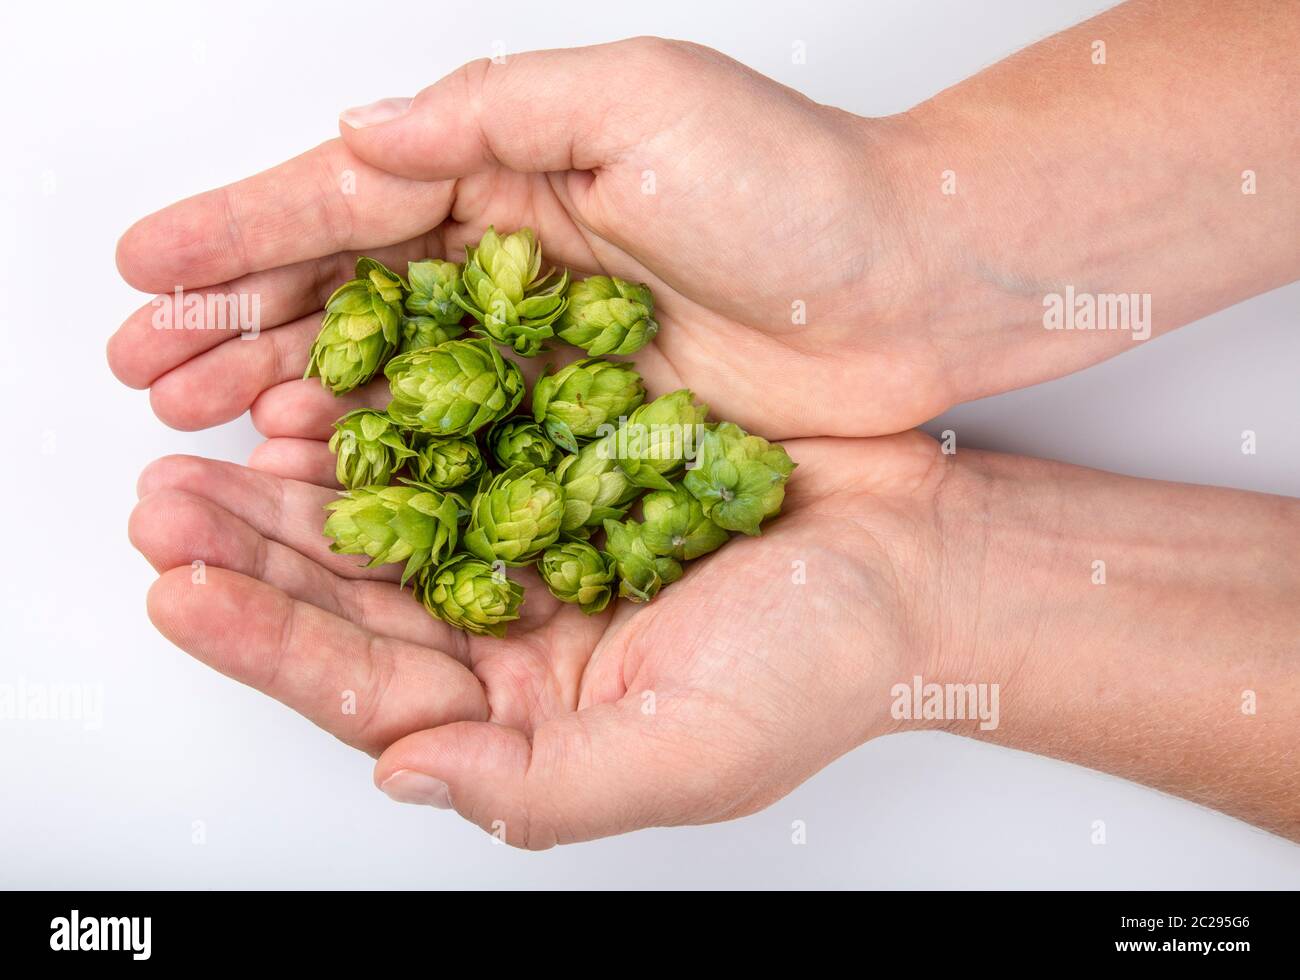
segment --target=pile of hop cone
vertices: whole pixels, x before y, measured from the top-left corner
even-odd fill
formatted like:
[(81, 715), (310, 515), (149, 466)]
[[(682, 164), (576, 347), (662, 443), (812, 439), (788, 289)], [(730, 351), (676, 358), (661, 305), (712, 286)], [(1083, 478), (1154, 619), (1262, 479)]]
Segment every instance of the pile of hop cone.
[[(518, 619), (525, 592), (507, 569), (534, 564), (544, 584), (560, 600), (595, 615), (616, 595), (644, 603), (684, 574), (682, 563), (714, 551), (735, 532), (758, 535), (762, 522), (778, 514), (793, 464), (784, 449), (727, 422), (707, 423), (707, 409), (685, 388), (647, 402), (645, 385), (632, 364), (603, 356), (635, 354), (658, 333), (649, 288), (603, 275), (575, 281), (567, 270), (543, 272), (541, 247), (530, 228), (502, 237), (490, 227), (477, 246), (468, 246), (464, 264), (435, 259), (409, 263), (405, 278), (371, 258), (359, 258), (355, 277), (330, 296), (306, 374), (341, 395), (385, 372), (392, 395), (386, 411), (359, 409), (338, 419), (330, 444), (343, 494), (328, 507), (324, 530), (337, 553), (369, 556), (369, 564), (402, 563), (401, 579), (434, 617), (473, 633), (503, 636), (508, 622)], [(589, 355), (539, 377), (522, 412), (527, 386), (517, 365), (499, 347), (533, 358), (556, 337)], [(640, 521), (629, 517), (639, 503)]]

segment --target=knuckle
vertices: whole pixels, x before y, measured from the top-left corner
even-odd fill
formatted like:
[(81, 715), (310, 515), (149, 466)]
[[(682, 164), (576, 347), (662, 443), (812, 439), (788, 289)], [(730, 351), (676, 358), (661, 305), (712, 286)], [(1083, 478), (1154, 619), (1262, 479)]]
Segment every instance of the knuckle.
[(453, 73), (453, 88), (458, 88), (463, 99), (472, 109), (476, 117), (481, 111), (484, 103), (489, 77), (494, 66), (489, 58), (481, 58), (464, 64)]
[(202, 414), (205, 407), (187, 396), (187, 387), (169, 376), (165, 376), (151, 385), (149, 397), (151, 408), (158, 419), (170, 428), (180, 431), (194, 431), (202, 428), (206, 425)]
[(371, 636), (368, 642), (367, 670), (364, 685), (366, 693), (364, 700), (365, 707), (363, 715), (357, 721), (356, 738), (361, 744), (372, 746), (381, 751), (383, 747), (391, 742), (394, 733), (387, 730), (385, 713), (383, 709), (397, 672), (394, 667), (390, 649), (376, 637)]
[(690, 42), (650, 35), (632, 38), (628, 43), (637, 57), (661, 70), (673, 68), (684, 68), (697, 61), (711, 50), (700, 45)]
[(340, 175), (354, 163), (342, 140), (336, 139), (325, 144), (324, 150), (317, 158), (316, 178), (318, 191), (315, 197), (318, 224), (322, 227), (336, 250), (350, 247), (355, 238), (356, 216), (352, 210), (351, 195), (340, 193)]
[(201, 477), (204, 462), (200, 458), (181, 454), (172, 454), (160, 458), (148, 464), (142, 472), (137, 482), (137, 493), (140, 498), (164, 489), (180, 488)]
[(154, 539), (154, 531), (157, 526), (159, 513), (162, 509), (160, 498), (166, 490), (144, 496), (137, 502), (128, 519), (127, 530), (128, 540), (138, 551), (145, 551)]
[(279, 460), (279, 447), (274, 439), (267, 439), (256, 446), (251, 452), (247, 460), (248, 467), (254, 469), (272, 469)]
[(220, 563), (229, 554), (232, 543), (228, 527), (224, 525), (216, 508), (207, 500), (186, 490), (168, 487), (159, 489), (142, 498), (133, 510), (128, 523), (128, 537), (135, 547), (145, 553), (154, 564), (170, 568), (189, 564), (195, 559), (202, 559), (211, 563)]
[(662, 57), (669, 56), (685, 47), (683, 42), (655, 35), (641, 35), (629, 39), (624, 43), (634, 50), (644, 55), (652, 57)]
[(106, 347), (106, 358), (111, 371), (118, 380), (129, 388), (140, 390), (148, 388), (153, 379), (139, 357), (138, 345), (132, 343), (132, 338), (126, 333), (135, 325), (131, 320), (125, 326), (111, 337)]
[(275, 386), (264, 390), (255, 397), (249, 409), (250, 420), (258, 433), (267, 439), (282, 435), (277, 430), (275, 422), (279, 414), (276, 403), (281, 400), (282, 394)]

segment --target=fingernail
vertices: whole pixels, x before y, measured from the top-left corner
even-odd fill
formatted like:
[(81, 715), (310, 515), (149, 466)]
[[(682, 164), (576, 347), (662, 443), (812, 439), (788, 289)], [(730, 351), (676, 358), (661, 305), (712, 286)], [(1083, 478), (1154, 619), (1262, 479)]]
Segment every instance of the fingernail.
[(365, 106), (346, 109), (340, 116), (341, 120), (349, 126), (357, 129), (380, 124), (401, 116), (408, 110), (412, 102), (409, 97), (383, 99)]
[(452, 805), (448, 786), (445, 782), (430, 776), (410, 770), (398, 770), (388, 777), (381, 785), (381, 790), (393, 800), (397, 802), (431, 806), (441, 809), (450, 809)]

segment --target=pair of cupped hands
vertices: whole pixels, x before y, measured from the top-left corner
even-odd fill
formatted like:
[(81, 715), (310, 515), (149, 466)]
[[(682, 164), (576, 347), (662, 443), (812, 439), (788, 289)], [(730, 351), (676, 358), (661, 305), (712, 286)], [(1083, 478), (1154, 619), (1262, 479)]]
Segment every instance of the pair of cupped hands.
[[(141, 475), (129, 536), (160, 574), (148, 597), (149, 614), (161, 633), (206, 664), (281, 701), (376, 760), (375, 783), (396, 800), (448, 807), (512, 844), (537, 848), (653, 826), (708, 822), (744, 815), (772, 803), (839, 755), (891, 729), (889, 688), (926, 670), (940, 644), (928, 613), (943, 559), (935, 507), (946, 464), (933, 441), (908, 429), (960, 399), (938, 341), (899, 295), (932, 272), (892, 230), (889, 177), (865, 120), (813, 103), (707, 48), (649, 39), (472, 63), (408, 100), (389, 100), (343, 114), (338, 138), (268, 172), (173, 205), (131, 227), (117, 250), (121, 274), (139, 290), (260, 295), (262, 333), (251, 341), (224, 330), (156, 330), (149, 303), (130, 317), (108, 345), (111, 368), (127, 386), (151, 389), (152, 408), (165, 423), (187, 431), (227, 422), (248, 410), (265, 439), (246, 466), (187, 456), (160, 458)], [(595, 618), (554, 600), (528, 569), (523, 616), (504, 639), (470, 636), (443, 625), (397, 587), (398, 565), (370, 569), (328, 550), (322, 509), (338, 492), (326, 439), (345, 410), (388, 403), (384, 379), (339, 399), (303, 374), (325, 299), (365, 253), (395, 268), (433, 255), (458, 260), (488, 226), (537, 229), (547, 259), (584, 275), (602, 272), (651, 285), (662, 330), (634, 359), (652, 395), (688, 386), (721, 417), (784, 444), (797, 463), (781, 519), (688, 567), (685, 577), (646, 606), (622, 602)]]

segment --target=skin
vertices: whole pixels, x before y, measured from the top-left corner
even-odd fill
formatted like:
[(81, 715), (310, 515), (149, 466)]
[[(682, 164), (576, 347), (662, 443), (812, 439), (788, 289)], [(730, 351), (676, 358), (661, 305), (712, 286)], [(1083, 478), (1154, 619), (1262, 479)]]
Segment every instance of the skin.
[[(1065, 374), (1133, 346), (1119, 331), (1044, 332), (1042, 295), (1060, 289), (1152, 292), (1156, 334), (1297, 276), (1295, 187), (1300, 153), (1281, 76), (1292, 78), (1300, 17), (1290, 5), (1131, 3), (1033, 47), (901, 116), (867, 121), (814, 103), (705, 48), (651, 39), (472, 63), (416, 96), (344, 114), (340, 137), (272, 171), (180, 203), (136, 224), (119, 243), (119, 268), (140, 289), (259, 293), (263, 334), (251, 343), (218, 331), (154, 331), (147, 304), (109, 342), (110, 365), (125, 383), (145, 388), (164, 422), (192, 430), (251, 412), (267, 440), (246, 468), (183, 456), (159, 460), (143, 474), (131, 538), (161, 574), (148, 603), (160, 631), (206, 663), (279, 699), (377, 759), (375, 781), (396, 799), (448, 806), (514, 844), (536, 848), (649, 826), (723, 820), (762, 808), (862, 741), (918, 723), (892, 718), (890, 687), (909, 680), (999, 683), (1003, 723), (990, 733), (964, 721), (942, 726), (1137, 779), (1300, 837), (1296, 758), (1297, 505), (1262, 495), (1136, 481), (1049, 463), (963, 451), (953, 458), (908, 428), (956, 402)], [(553, 601), (527, 570), (525, 616), (505, 641), (465, 637), (436, 623), (395, 586), (396, 569), (365, 570), (329, 552), (319, 530), (334, 464), (322, 441), (343, 411), (388, 400), (382, 384), (337, 399), (301, 375), (324, 301), (362, 251), (389, 263), (459, 252), (489, 225), (536, 228), (552, 261), (650, 283), (663, 330), (635, 360), (653, 394), (689, 385), (722, 417), (785, 443), (798, 464), (781, 520), (703, 560), (647, 607), (624, 604), (593, 619)], [(1259, 172), (1259, 196), (1241, 194), (1242, 170)], [(1109, 46), (1105, 67), (1088, 60), (1096, 38)], [(209, 565), (206, 585), (190, 581), (196, 557)], [(942, 171), (955, 172), (958, 194), (940, 193)], [(1090, 580), (1097, 559), (1111, 570), (1105, 587)], [(357, 714), (340, 711), (344, 691), (357, 692)], [(1240, 710), (1248, 690), (1260, 700), (1255, 715)], [(345, 171), (355, 176), (356, 195), (339, 192)]]
[[(533, 849), (647, 826), (727, 819), (760, 809), (863, 740), (893, 727), (882, 691), (919, 664), (907, 587), (925, 572), (909, 538), (928, 507), (923, 489), (937, 456), (930, 439), (909, 434), (875, 440), (797, 440), (788, 445), (800, 468), (781, 519), (758, 539), (739, 539), (691, 565), (685, 577), (643, 608), (624, 602), (594, 618), (553, 599), (530, 568), (509, 571), (528, 588), (523, 617), (503, 640), (465, 635), (434, 620), (395, 584), (396, 568), (359, 569), (354, 559), (331, 555), (319, 533), (321, 506), (334, 495), (324, 488), (216, 461), (180, 456), (160, 460), (143, 473), (130, 537), (162, 575), (150, 593), (149, 613), (164, 635), (217, 669), (283, 701), (348, 743), (377, 756), (377, 785), (401, 771), (433, 774), (448, 785), (455, 809), (488, 830), (503, 820), (507, 841)], [(331, 456), (316, 444), (296, 447), (320, 484), (330, 482)], [(190, 563), (198, 555), (209, 564), (205, 586), (192, 585)], [(795, 561), (809, 569), (813, 584), (794, 587)], [(356, 714), (342, 713), (342, 691), (357, 692)], [(773, 642), (775, 629), (805, 637), (806, 643)], [(713, 620), (739, 624), (721, 634), (698, 627)], [(755, 601), (767, 607), (763, 618), (748, 612)], [(647, 691), (654, 695), (653, 714), (643, 711)]]

